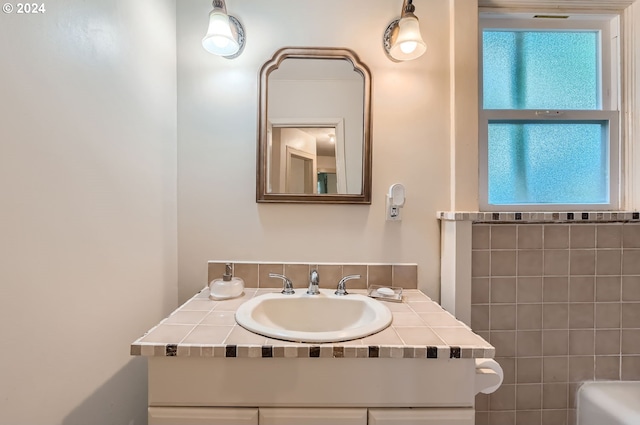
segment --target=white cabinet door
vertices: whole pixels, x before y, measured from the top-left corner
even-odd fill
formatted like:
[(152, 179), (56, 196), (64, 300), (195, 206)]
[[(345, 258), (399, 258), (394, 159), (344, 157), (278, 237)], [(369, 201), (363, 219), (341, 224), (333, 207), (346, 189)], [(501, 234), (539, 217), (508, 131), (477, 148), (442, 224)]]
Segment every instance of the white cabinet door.
[(148, 407), (148, 425), (258, 425), (258, 408), (224, 408), (202, 407)]
[(475, 419), (475, 413), (474, 409), (463, 408), (457, 409), (415, 408), (399, 408), (397, 409), (369, 409), (368, 418), (368, 425), (474, 425)]
[(367, 408), (259, 408), (259, 421), (260, 425), (367, 425)]

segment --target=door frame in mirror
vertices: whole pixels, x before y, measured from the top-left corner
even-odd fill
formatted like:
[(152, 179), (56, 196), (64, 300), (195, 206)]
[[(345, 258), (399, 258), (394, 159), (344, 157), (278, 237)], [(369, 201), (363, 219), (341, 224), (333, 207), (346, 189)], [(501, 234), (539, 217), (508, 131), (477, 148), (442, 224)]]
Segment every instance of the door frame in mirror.
[[(372, 183), (371, 100), (371, 75), (369, 69), (351, 49), (343, 48), (300, 47), (286, 47), (275, 52), (272, 58), (264, 64), (260, 71), (259, 82), (259, 104), (256, 183), (256, 203), (316, 203), (339, 204), (371, 204)], [(353, 65), (354, 71), (359, 73), (363, 78), (363, 107), (362, 192), (358, 194), (304, 194), (270, 193), (268, 189), (268, 109), (268, 77), (273, 71), (278, 69), (283, 60), (292, 58), (301, 59), (339, 59), (348, 60)]]
[[(299, 129), (310, 128), (319, 128), (324, 127), (329, 128), (333, 128), (335, 132), (335, 147), (336, 173), (338, 177), (338, 186), (345, 194), (347, 189), (346, 178), (346, 174), (344, 122), (343, 118), (328, 118), (324, 119), (316, 118), (277, 118), (267, 120), (267, 132), (272, 131), (273, 128), (295, 128)], [(271, 188), (272, 178), (272, 174), (276, 171), (272, 169), (272, 159), (270, 158), (273, 154), (272, 149), (267, 149), (266, 173), (267, 183), (267, 187)], [(267, 147), (272, 143), (271, 136), (267, 135)]]

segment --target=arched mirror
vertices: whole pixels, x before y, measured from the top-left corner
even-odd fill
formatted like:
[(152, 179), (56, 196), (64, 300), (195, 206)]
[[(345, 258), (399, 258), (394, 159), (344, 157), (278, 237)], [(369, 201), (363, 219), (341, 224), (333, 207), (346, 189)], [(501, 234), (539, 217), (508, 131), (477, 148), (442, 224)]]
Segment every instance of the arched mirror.
[(260, 89), (257, 166), (257, 202), (371, 204), (371, 77), (368, 69), (352, 50), (340, 48), (282, 48), (264, 65), (260, 73)]

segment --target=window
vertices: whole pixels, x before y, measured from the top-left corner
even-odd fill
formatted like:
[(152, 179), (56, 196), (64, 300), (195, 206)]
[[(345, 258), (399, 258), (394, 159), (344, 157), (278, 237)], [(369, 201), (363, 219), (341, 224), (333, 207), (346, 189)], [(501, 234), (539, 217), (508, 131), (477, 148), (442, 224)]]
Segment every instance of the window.
[(619, 115), (617, 81), (617, 18), (572, 16), (567, 18), (482, 18), (480, 28), (481, 59), (480, 162), (480, 196), (482, 210), (595, 210), (618, 209), (620, 196)]

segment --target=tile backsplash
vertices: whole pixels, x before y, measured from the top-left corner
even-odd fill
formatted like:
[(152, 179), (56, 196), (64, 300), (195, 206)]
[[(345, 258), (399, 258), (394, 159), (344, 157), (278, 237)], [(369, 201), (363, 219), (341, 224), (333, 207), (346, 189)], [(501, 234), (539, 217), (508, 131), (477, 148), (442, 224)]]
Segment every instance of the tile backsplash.
[(297, 263), (265, 263), (230, 261), (208, 261), (208, 282), (222, 277), (226, 263), (231, 263), (233, 267), (233, 274), (243, 279), (247, 287), (262, 288), (278, 288), (282, 286), (282, 280), (269, 277), (269, 273), (283, 274), (293, 281), (294, 287), (308, 287), (310, 270), (316, 269), (320, 277), (320, 287), (324, 288), (335, 289), (340, 279), (346, 275), (359, 274), (362, 278), (351, 280), (347, 283), (347, 288), (358, 289), (366, 289), (370, 286), (374, 285), (400, 287), (406, 289), (417, 289), (417, 264), (331, 264)]
[(496, 358), (504, 369), (505, 377), (502, 387), (490, 396), (480, 395), (476, 398), (477, 424), (507, 425), (552, 425), (575, 424), (575, 394), (581, 382), (591, 380), (640, 380), (640, 223), (546, 223), (540, 224), (474, 223), (472, 227), (472, 329), (496, 347)]

